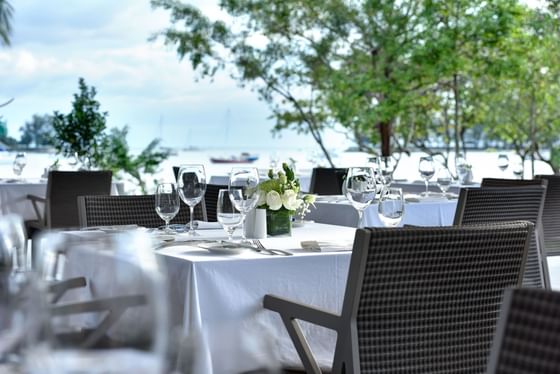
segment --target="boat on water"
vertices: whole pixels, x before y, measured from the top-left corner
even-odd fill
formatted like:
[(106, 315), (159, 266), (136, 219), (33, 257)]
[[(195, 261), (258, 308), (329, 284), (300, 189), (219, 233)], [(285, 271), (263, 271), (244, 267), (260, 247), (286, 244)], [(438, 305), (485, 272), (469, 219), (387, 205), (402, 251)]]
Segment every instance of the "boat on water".
[(251, 163), (257, 160), (258, 160), (258, 156), (249, 154), (249, 153), (244, 152), (237, 156), (234, 155), (226, 158), (215, 157), (211, 157), (210, 159), (212, 163)]

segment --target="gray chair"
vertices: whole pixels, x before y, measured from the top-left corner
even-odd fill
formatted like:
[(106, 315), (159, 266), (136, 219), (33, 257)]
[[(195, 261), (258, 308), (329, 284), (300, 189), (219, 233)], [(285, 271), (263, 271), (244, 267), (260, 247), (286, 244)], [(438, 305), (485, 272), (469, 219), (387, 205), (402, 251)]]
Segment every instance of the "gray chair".
[(539, 287), (550, 288), (550, 283), (546, 261), (543, 251), (544, 246), (542, 240), (541, 218), (546, 188), (541, 185), (512, 188), (510, 187), (461, 188), (454, 219), (454, 225), (465, 225), (491, 223), (518, 220), (524, 220), (532, 222), (535, 226), (529, 249), (528, 259), (525, 268), (523, 285), (527, 287)]
[[(100, 226), (127, 225), (137, 225), (150, 228), (154, 228), (162, 226), (164, 222), (155, 211), (155, 195), (126, 195), (124, 196), (79, 196), (78, 201), (81, 227)], [(186, 224), (190, 219), (189, 207), (181, 201), (180, 209), (178, 213), (171, 222), (173, 224)], [(194, 219), (206, 221), (206, 209), (203, 201), (196, 205), (194, 211)]]
[(556, 374), (560, 372), (560, 293), (547, 290), (527, 289), (513, 289), (506, 291), (501, 314), (487, 370), (487, 374)]
[(548, 255), (560, 255), (560, 175), (537, 175), (536, 178), (546, 180), (548, 183), (544, 206), (542, 216), (542, 227), (544, 238), (545, 253)]
[[(110, 195), (111, 187), (112, 171), (51, 171), (48, 176), (46, 196), (45, 198), (32, 195), (27, 196), (31, 201), (37, 215), (37, 220), (30, 221), (26, 221), (29, 237), (35, 231), (47, 228), (73, 228), (79, 226), (79, 221), (77, 197), (84, 195)], [(44, 203), (44, 215), (41, 215), (38, 203)]]
[(347, 173), (348, 169), (342, 168), (314, 168), (312, 172), (309, 190), (310, 193), (321, 195), (342, 195), (342, 185)]
[(332, 373), (424, 373), (483, 372), (487, 362), (503, 295), (505, 288), (520, 286), (530, 235), (534, 226), (526, 221), (484, 226), (392, 228), (374, 228), (358, 229), (355, 238), (342, 310), (340, 315), (271, 295), (264, 296), (264, 308), (278, 312), (295, 346), (307, 373), (320, 373), (320, 368), (313, 356), (297, 320), (313, 323), (338, 332)]

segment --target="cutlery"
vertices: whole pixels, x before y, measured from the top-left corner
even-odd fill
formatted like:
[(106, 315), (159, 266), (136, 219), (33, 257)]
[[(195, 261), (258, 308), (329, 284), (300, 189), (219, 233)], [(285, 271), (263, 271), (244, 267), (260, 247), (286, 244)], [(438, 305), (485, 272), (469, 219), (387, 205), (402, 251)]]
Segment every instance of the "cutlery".
[(253, 242), (254, 246), (255, 245), (257, 249), (269, 251), (277, 255), (291, 256), (294, 254), (287, 251), (282, 250), (278, 249), (269, 249), (264, 247), (261, 242), (257, 239), (253, 240)]

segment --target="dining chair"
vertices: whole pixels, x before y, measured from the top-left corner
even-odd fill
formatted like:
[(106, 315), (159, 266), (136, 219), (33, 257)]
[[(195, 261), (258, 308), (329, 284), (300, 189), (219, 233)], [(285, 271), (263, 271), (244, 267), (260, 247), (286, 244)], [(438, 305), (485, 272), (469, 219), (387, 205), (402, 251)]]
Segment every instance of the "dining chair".
[(560, 369), (560, 293), (548, 290), (528, 289), (511, 289), (506, 291), (499, 321), (487, 369), (487, 374), (508, 374), (512, 373), (525, 374), (557, 374)]
[[(70, 228), (79, 226), (79, 219), (78, 212), (77, 197), (83, 195), (110, 195), (111, 187), (112, 171), (50, 171), (48, 175), (46, 195), (45, 198), (33, 195), (27, 195), (27, 197), (32, 203), (38, 219), (26, 222), (29, 237), (38, 230), (56, 228)], [(41, 213), (38, 203), (44, 203), (44, 214)]]
[(521, 285), (523, 265), (526, 259), (528, 244), (533, 225), (527, 221), (479, 226), (416, 227), (396, 228), (364, 228), (356, 231), (341, 314), (324, 310), (272, 295), (264, 295), (263, 308), (279, 313), (307, 373), (321, 372), (297, 320), (319, 325), (336, 331), (337, 337), (332, 373), (424, 373), (483, 372), (487, 362), (503, 295), (505, 288)]
[[(80, 221), (80, 227), (125, 225), (136, 225), (151, 228), (156, 228), (163, 225), (163, 221), (156, 212), (155, 207), (155, 195), (123, 195), (97, 196), (82, 196), (78, 197), (78, 206)], [(170, 223), (173, 224), (186, 224), (190, 219), (189, 207), (180, 200), (180, 208), (178, 213)], [(204, 199), (201, 203), (196, 205), (194, 211), (194, 219), (205, 221), (207, 219)]]
[(525, 266), (523, 285), (527, 287), (539, 287), (550, 288), (550, 281), (545, 257), (543, 253), (544, 248), (541, 222), (541, 218), (546, 189), (543, 185), (537, 185), (514, 188), (504, 187), (463, 188), (460, 192), (454, 219), (454, 225), (463, 225), (480, 224), (518, 220), (527, 220), (536, 225), (530, 243), (527, 262)]
[(481, 187), (519, 187), (539, 185), (547, 186), (547, 181), (543, 179), (513, 179), (491, 178), (483, 178), (481, 182)]
[(560, 175), (538, 175), (534, 178), (545, 180), (548, 182), (544, 206), (542, 216), (542, 229), (544, 236), (544, 241), (545, 253), (548, 255), (560, 255)]
[(347, 173), (347, 168), (314, 168), (312, 172), (309, 190), (309, 193), (320, 195), (342, 195), (342, 185)]

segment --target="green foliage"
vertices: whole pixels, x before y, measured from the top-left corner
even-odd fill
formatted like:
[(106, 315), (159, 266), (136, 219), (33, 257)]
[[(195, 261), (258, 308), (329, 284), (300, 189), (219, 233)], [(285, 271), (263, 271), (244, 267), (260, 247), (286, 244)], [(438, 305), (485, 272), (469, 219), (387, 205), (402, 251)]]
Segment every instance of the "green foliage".
[(93, 167), (113, 171), (114, 176), (119, 179), (128, 174), (144, 193), (147, 193), (147, 183), (143, 180), (145, 174), (155, 174), (160, 163), (168, 158), (170, 152), (159, 150), (159, 139), (154, 140), (137, 156), (131, 155), (127, 141), (128, 127), (118, 128), (113, 128), (106, 132), (106, 124), (107, 112), (100, 112), (100, 104), (95, 99), (96, 91), (94, 87), (88, 88), (83, 78), (79, 78), (79, 94), (75, 94), (71, 112), (65, 115), (55, 112), (53, 122), (55, 135), (53, 139), (56, 149), (65, 156), (76, 155), (84, 162), (86, 168)]
[(31, 120), (25, 123), (19, 130), (21, 133), (20, 141), (19, 143), (28, 147), (33, 144), (36, 147), (52, 145), (53, 141), (53, 116), (48, 114), (40, 115), (34, 114)]
[(9, 46), (10, 44), (10, 37), (12, 32), (12, 28), (13, 8), (10, 3), (6, 0), (0, 0), (0, 45)]

